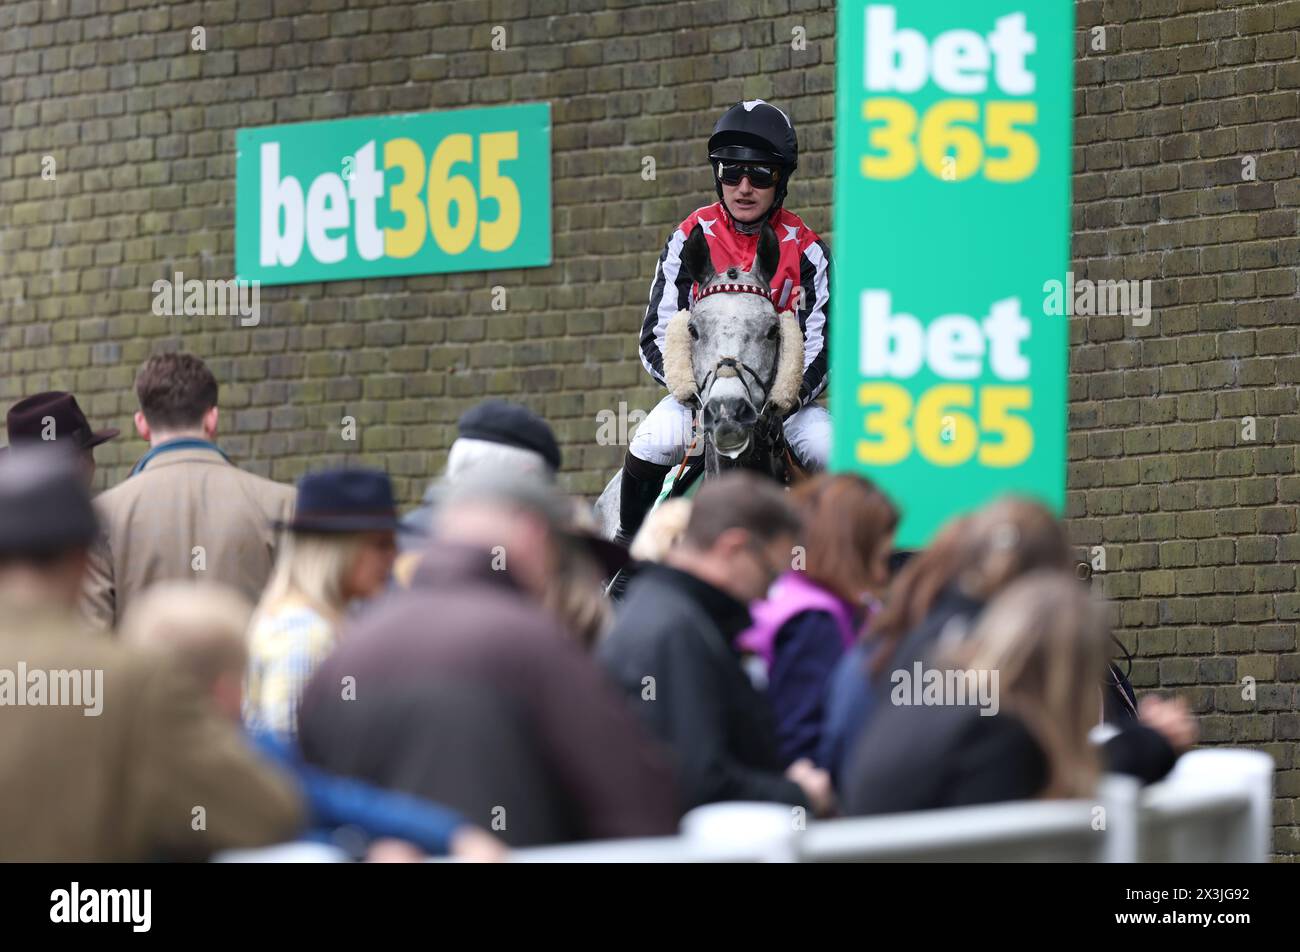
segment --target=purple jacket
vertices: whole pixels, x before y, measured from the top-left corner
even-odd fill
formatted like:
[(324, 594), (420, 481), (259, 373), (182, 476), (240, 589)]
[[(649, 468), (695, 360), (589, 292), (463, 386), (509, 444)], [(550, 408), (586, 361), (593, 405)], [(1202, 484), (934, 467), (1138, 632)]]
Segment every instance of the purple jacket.
[(741, 650), (752, 653), (762, 658), (766, 667), (770, 671), (774, 659), (776, 636), (783, 626), (794, 617), (808, 611), (825, 612), (832, 617), (841, 636), (844, 649), (848, 650), (856, 639), (857, 631), (853, 605), (811, 581), (802, 573), (792, 571), (784, 574), (775, 583), (768, 599), (753, 603), (750, 608), (755, 623), (736, 637), (736, 644)]

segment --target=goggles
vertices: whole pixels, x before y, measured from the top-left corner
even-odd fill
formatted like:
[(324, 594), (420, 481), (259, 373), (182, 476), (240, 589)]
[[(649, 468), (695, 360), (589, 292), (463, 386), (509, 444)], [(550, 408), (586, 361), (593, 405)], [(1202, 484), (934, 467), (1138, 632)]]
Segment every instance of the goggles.
[(773, 188), (780, 177), (780, 169), (763, 165), (729, 164), (719, 162), (716, 167), (719, 180), (724, 184), (731, 186), (739, 185), (743, 178), (749, 178), (752, 187), (759, 189)]

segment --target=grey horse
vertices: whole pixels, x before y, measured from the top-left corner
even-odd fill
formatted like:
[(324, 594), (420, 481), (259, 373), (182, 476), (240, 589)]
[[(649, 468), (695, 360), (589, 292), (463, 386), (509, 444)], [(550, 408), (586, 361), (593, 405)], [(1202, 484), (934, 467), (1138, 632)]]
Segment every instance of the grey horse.
[[(780, 425), (785, 415), (797, 407), (803, 368), (803, 334), (792, 310), (778, 314), (772, 302), (770, 282), (779, 261), (778, 239), (769, 225), (764, 224), (758, 242), (756, 257), (750, 272), (733, 267), (716, 273), (701, 227), (697, 224), (681, 250), (681, 265), (699, 288), (691, 309), (681, 311), (669, 322), (662, 347), (666, 383), (674, 398), (697, 409), (699, 435), (703, 442), (705, 479), (731, 468), (756, 469), (776, 476), (784, 463), (780, 457), (785, 446)], [(618, 527), (620, 475), (616, 473), (595, 503), (596, 514), (605, 537), (613, 539)]]

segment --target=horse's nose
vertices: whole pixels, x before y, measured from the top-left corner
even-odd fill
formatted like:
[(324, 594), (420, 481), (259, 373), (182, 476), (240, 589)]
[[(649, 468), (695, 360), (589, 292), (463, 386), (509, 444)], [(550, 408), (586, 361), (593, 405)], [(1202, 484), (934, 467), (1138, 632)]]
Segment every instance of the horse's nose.
[(742, 428), (752, 427), (757, 421), (758, 415), (750, 400), (738, 397), (723, 397), (708, 401), (703, 408), (701, 415), (701, 424), (705, 430), (711, 430), (722, 424), (728, 424)]

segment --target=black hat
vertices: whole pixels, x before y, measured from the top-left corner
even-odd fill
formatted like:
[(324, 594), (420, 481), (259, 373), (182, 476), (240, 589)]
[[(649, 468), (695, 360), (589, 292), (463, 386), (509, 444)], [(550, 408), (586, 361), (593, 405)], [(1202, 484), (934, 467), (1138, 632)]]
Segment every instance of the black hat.
[(83, 471), (74, 453), (61, 445), (21, 445), (0, 456), (0, 556), (41, 557), (87, 546), (96, 538), (97, 523)]
[(309, 473), (300, 478), (297, 485), (297, 499), (292, 520), (272, 523), (275, 527), (301, 533), (342, 533), (395, 530), (400, 526), (390, 479), (385, 472), (366, 468), (350, 467)]
[(543, 419), (524, 406), (497, 399), (490, 399), (479, 404), (464, 413), (458, 421), (458, 433), (461, 438), (482, 440), (512, 446), (533, 452), (541, 456), (553, 471), (559, 471), (561, 464), (560, 448), (551, 429)]
[(77, 448), (84, 451), (116, 437), (121, 432), (113, 427), (94, 432), (72, 393), (57, 391), (47, 391), (25, 398), (12, 406), (8, 412), (6, 421), (9, 444), (14, 445), (21, 442), (52, 442), (67, 441)]

